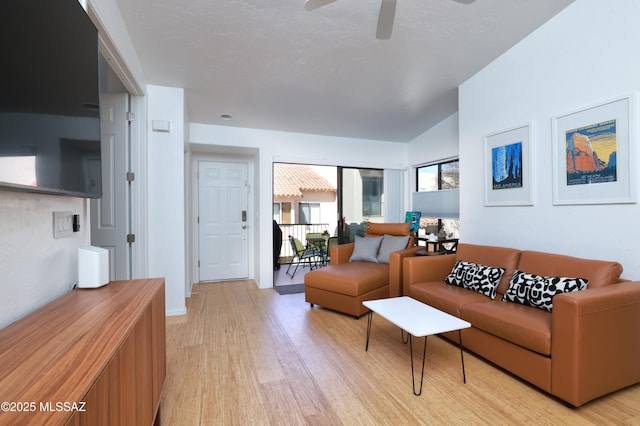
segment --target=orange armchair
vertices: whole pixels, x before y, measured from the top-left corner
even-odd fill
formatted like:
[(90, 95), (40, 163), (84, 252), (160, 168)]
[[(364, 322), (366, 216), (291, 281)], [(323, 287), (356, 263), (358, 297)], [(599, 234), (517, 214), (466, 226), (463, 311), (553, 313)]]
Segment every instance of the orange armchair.
[(400, 296), (402, 292), (402, 272), (403, 258), (414, 255), (420, 248), (414, 246), (414, 241), (410, 234), (409, 223), (370, 223), (365, 238), (391, 236), (407, 236), (405, 249), (390, 252), (387, 264), (385, 258), (379, 261), (350, 261), (355, 247), (354, 243), (331, 247), (330, 256), (330, 265), (305, 274), (305, 299), (312, 307), (317, 304), (326, 308), (353, 316), (358, 318), (369, 311), (362, 305), (362, 301), (375, 299)]

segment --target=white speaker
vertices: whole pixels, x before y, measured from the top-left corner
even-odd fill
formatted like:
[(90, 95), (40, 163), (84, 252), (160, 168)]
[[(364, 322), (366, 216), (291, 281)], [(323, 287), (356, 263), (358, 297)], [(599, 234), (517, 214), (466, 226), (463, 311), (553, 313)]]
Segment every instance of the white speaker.
[(78, 248), (78, 288), (96, 288), (105, 285), (109, 282), (109, 254), (108, 250), (102, 248), (90, 246)]

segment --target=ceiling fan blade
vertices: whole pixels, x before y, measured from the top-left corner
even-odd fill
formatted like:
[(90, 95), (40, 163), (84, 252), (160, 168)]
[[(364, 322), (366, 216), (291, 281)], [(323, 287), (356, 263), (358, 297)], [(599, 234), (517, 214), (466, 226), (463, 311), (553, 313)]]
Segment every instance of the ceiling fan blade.
[(397, 0), (381, 0), (381, 4), (376, 34), (376, 38), (382, 40), (390, 39), (392, 31), (394, 22), (396, 7)]
[(476, 0), (451, 0), (453, 1), (464, 4), (470, 4), (474, 2)]
[(311, 11), (317, 9), (333, 2), (337, 0), (307, 0), (305, 4), (305, 10), (307, 11)]

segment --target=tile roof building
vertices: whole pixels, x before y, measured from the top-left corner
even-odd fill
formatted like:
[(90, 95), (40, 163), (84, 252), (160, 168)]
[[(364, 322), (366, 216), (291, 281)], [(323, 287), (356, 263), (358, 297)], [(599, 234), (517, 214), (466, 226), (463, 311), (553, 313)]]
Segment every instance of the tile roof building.
[(302, 198), (304, 192), (336, 192), (336, 188), (326, 179), (317, 173), (309, 165), (293, 164), (274, 163), (273, 178), (273, 195), (277, 198), (294, 198), (292, 199)]

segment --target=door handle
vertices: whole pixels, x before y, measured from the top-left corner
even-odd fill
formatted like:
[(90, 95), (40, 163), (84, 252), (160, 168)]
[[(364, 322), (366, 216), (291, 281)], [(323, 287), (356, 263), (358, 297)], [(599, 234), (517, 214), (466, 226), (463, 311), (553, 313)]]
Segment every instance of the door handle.
[(245, 230), (247, 229), (247, 225), (242, 225), (242, 229)]

